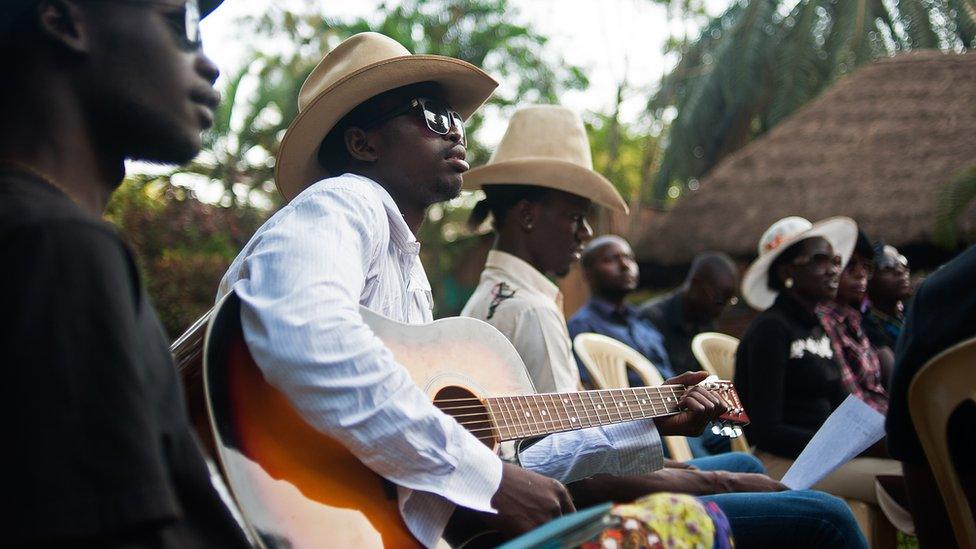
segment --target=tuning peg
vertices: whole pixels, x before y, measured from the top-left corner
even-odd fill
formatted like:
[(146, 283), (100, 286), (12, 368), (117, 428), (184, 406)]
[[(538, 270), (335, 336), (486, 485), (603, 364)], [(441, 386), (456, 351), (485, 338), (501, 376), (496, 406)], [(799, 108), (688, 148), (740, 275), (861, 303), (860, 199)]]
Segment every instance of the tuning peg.
[(734, 434), (733, 437), (734, 438), (740, 437), (742, 434), (742, 428), (738, 426), (734, 426), (733, 429)]
[(721, 427), (714, 423), (711, 429), (712, 433), (716, 435), (721, 435)]
[(729, 437), (733, 437), (733, 430), (730, 426), (726, 426), (722, 428), (722, 435)]

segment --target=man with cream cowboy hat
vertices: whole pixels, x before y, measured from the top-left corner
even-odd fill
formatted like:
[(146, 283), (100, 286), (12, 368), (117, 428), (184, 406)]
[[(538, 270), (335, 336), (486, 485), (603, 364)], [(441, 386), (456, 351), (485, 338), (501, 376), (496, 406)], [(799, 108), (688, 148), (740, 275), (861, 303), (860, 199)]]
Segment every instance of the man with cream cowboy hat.
[[(496, 84), (485, 72), (460, 60), (428, 55), (412, 55), (394, 40), (376, 33), (361, 33), (347, 39), (321, 60), (301, 89), (298, 114), (285, 135), (278, 158), (276, 184), (288, 203), (260, 228), (229, 269), (221, 283), (218, 298), (233, 290), (240, 296), (245, 338), (259, 367), (313, 426), (339, 440), (369, 467), (398, 486), (401, 513), (410, 531), (423, 545), (434, 546), (450, 521), (457, 525), (473, 515), (508, 538), (575, 509), (564, 486), (554, 479), (565, 473), (577, 478), (592, 474), (577, 463), (556, 461), (546, 455), (523, 468), (504, 462), (454, 421), (436, 409), (364, 323), (357, 310), (360, 304), (400, 322), (423, 323), (432, 321), (430, 287), (419, 258), (420, 244), (415, 237), (429, 205), (457, 197), (466, 170), (463, 121), (489, 97)], [(550, 436), (545, 444), (582, 448), (591, 441), (583, 430)]]
[[(487, 321), (507, 336), (522, 357), (538, 392), (576, 391), (579, 377), (563, 312), (561, 294), (549, 277), (565, 275), (593, 234), (585, 219), (593, 203), (618, 211), (627, 212), (625, 203), (608, 180), (593, 170), (587, 137), (580, 116), (562, 106), (529, 106), (515, 112), (500, 143), (488, 164), (465, 173), (464, 185), (467, 190), (484, 190), (485, 196), (472, 213), (471, 224), (478, 226), (491, 214), (496, 237), (478, 286), (461, 314)], [(856, 524), (843, 502), (818, 491), (778, 492), (783, 486), (756, 471), (762, 468), (751, 459), (752, 470), (737, 472), (714, 470), (706, 460), (695, 463), (707, 471), (664, 467), (659, 430), (666, 434), (700, 434), (704, 426), (725, 409), (718, 398), (697, 386), (683, 400), (684, 413), (661, 420), (627, 423), (601, 430), (589, 429), (592, 445), (605, 451), (585, 456), (598, 474), (569, 485), (578, 506), (609, 500), (625, 501), (649, 492), (668, 491), (710, 495), (729, 517), (736, 539), (745, 546), (775, 546), (790, 543), (800, 547), (861, 546)], [(547, 445), (545, 440), (521, 450), (518, 457), (522, 464), (535, 462), (547, 452), (557, 459), (580, 453), (578, 448)], [(668, 381), (692, 386), (706, 377), (703, 372), (689, 372)], [(757, 519), (769, 516), (761, 530), (755, 527)], [(743, 460), (728, 460), (724, 463), (746, 466)]]

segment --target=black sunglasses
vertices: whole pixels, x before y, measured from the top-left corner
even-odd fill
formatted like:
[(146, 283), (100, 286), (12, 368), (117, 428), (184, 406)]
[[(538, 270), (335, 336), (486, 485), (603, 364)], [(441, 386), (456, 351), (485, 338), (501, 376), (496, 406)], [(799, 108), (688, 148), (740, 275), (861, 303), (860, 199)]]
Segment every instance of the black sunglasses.
[(446, 135), (451, 131), (452, 127), (456, 129), (460, 135), (460, 143), (466, 146), (466, 139), (463, 120), (459, 114), (440, 101), (422, 97), (411, 99), (408, 104), (393, 110), (367, 122), (361, 126), (363, 130), (368, 130), (396, 117), (415, 111), (419, 111), (431, 131), (439, 135)]
[(823, 253), (816, 253), (811, 255), (800, 256), (793, 261), (793, 265), (804, 266), (809, 266), (820, 271), (826, 271), (829, 267), (841, 268), (843, 265), (843, 258), (839, 255), (831, 255)]
[[(196, 51), (202, 47), (202, 39), (200, 29), (200, 10), (198, 0), (185, 0), (182, 9), (168, 13), (164, 16), (181, 48), (187, 51)], [(90, 1), (106, 1), (146, 6), (151, 5), (173, 8), (177, 6), (170, 2), (149, 0), (86, 0)]]

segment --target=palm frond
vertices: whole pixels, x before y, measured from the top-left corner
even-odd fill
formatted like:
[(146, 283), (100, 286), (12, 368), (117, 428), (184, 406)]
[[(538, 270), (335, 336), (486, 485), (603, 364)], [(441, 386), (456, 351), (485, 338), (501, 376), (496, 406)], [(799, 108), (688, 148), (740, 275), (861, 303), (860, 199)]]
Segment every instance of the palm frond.
[(825, 22), (824, 11), (818, 2), (799, 3), (782, 24), (778, 39), (780, 43), (776, 56), (773, 95), (766, 118), (766, 126), (772, 127), (822, 91), (828, 82), (829, 69), (825, 61), (826, 56), (818, 40), (817, 31)]
[(938, 48), (940, 44), (939, 38), (934, 29), (930, 16), (928, 2), (924, 0), (898, 0), (897, 5), (901, 22), (906, 32), (909, 44), (912, 49), (929, 48)]
[(701, 175), (714, 163), (719, 152), (734, 127), (738, 128), (736, 116), (743, 112), (751, 112), (763, 99), (767, 85), (772, 47), (776, 2), (769, 0), (754, 0), (735, 9), (721, 40), (717, 40), (711, 50), (701, 54), (701, 71), (678, 98), (677, 106), (679, 113), (668, 133), (668, 148), (662, 160), (661, 168), (652, 190), (652, 198), (659, 202), (663, 201), (672, 183)]
[(976, 164), (957, 173), (943, 188), (940, 194), (937, 210), (934, 231), (934, 240), (940, 245), (950, 249), (955, 248), (958, 242), (958, 223), (960, 216), (970, 208), (976, 200)]

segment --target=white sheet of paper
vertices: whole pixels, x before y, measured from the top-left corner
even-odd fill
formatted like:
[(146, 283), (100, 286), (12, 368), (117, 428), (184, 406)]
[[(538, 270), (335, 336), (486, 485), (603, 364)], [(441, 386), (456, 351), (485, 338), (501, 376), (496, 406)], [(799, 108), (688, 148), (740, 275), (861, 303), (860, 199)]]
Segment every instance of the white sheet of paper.
[(868, 448), (882, 438), (885, 433), (884, 427), (885, 417), (853, 395), (849, 396), (827, 419), (798, 457), (782, 479), (782, 483), (792, 489), (807, 489), (842, 465)]

